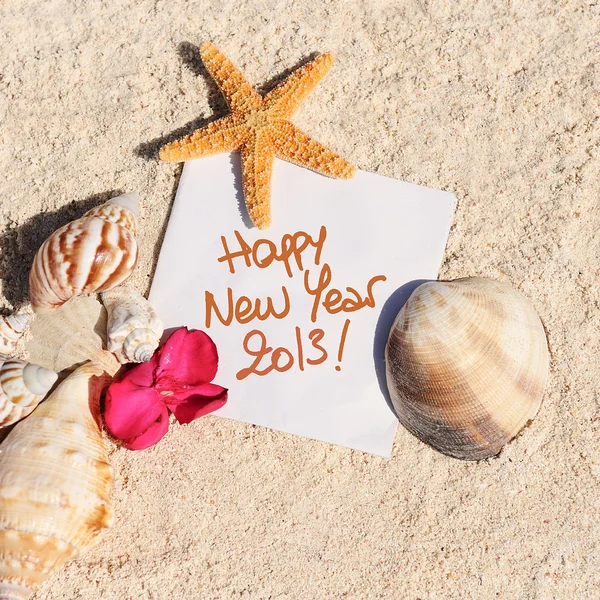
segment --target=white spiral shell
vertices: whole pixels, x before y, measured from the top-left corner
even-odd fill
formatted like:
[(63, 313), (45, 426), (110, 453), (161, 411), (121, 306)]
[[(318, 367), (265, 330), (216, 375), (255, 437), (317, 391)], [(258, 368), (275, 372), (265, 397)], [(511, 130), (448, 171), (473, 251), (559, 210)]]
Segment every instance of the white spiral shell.
[(61, 227), (44, 242), (36, 254), (29, 277), (30, 298), (33, 309), (58, 307), (75, 295), (105, 291), (120, 284), (131, 275), (138, 258), (138, 248), (136, 238), (138, 193), (132, 193), (117, 197), (87, 212), (84, 216)]
[(0, 429), (15, 423), (31, 413), (41, 401), (57, 380), (58, 375), (53, 371), (34, 364), (0, 355)]
[(0, 455), (0, 598), (4, 600), (26, 600), (50, 574), (70, 559), (76, 558), (98, 543), (104, 530), (112, 525), (113, 515), (109, 500), (112, 483), (112, 472), (95, 412), (106, 380), (102, 368), (88, 363), (71, 374), (29, 418), (16, 425), (2, 444)]
[(118, 287), (100, 295), (108, 313), (107, 342), (107, 349), (115, 355), (121, 363), (136, 362), (148, 362), (158, 346), (164, 330), (163, 324), (150, 304), (139, 292), (125, 287)]
[(0, 354), (9, 355), (13, 353), (16, 347), (18, 341), (23, 334), (31, 319), (31, 315), (26, 312), (18, 312), (8, 316), (0, 318)]

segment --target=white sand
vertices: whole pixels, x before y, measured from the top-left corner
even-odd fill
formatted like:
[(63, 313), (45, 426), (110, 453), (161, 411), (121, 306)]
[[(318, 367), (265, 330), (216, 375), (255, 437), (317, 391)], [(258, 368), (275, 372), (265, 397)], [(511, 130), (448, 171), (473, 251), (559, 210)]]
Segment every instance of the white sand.
[(113, 447), (116, 524), (97, 549), (50, 577), (35, 599), (144, 600), (252, 598), (441, 599), (591, 599), (600, 597), (599, 272), (600, 9), (594, 2), (534, 0), (290, 1), (257, 2), (153, 0), (133, 2), (4, 0), (0, 5), (0, 97), (1, 307), (18, 306), (24, 299), (29, 262), (40, 243), (55, 228), (119, 191), (139, 190), (142, 199), (140, 237), (142, 259), (131, 283), (146, 292), (181, 169), (141, 155), (187, 123), (225, 113), (225, 103), (201, 71), (192, 46), (212, 39), (259, 87), (313, 53), (332, 49), (338, 56), (335, 67), (294, 118), (296, 123), (364, 169), (453, 192), (460, 201), (440, 277), (480, 275), (508, 280), (532, 300), (547, 328), (552, 356), (550, 385), (539, 418), (497, 458), (480, 464), (464, 463), (437, 454), (399, 427), (390, 461), (210, 416), (171, 431), (154, 449), (136, 454)]

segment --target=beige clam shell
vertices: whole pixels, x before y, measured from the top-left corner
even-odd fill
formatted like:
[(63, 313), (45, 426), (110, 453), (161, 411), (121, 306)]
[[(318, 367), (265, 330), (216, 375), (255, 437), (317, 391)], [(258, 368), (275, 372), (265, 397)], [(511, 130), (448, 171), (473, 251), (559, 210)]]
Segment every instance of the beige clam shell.
[(105, 350), (107, 319), (106, 311), (101, 303), (95, 296), (77, 296), (55, 309), (38, 309), (30, 327), (30, 339), (25, 342), (24, 347), (29, 361), (57, 372), (73, 369), (89, 360), (102, 366), (109, 374), (114, 375), (121, 366), (113, 354)]
[(413, 434), (442, 453), (464, 460), (478, 460), (494, 456), (534, 418), (540, 406), (547, 380), (549, 359), (546, 335), (540, 319), (527, 299), (506, 283), (480, 278), (466, 278), (448, 282), (427, 282), (416, 289), (398, 315), (391, 330), (386, 349), (386, 369), (388, 389), (399, 420)]
[(113, 480), (104, 441), (98, 423), (97, 407), (101, 392), (107, 381), (102, 368), (96, 365), (86, 364), (73, 373), (25, 420), (17, 424), (2, 443), (0, 457), (0, 598), (7, 600), (23, 600), (29, 597), (50, 574), (70, 559), (76, 558), (98, 543), (104, 530), (112, 524), (113, 515), (109, 500)]

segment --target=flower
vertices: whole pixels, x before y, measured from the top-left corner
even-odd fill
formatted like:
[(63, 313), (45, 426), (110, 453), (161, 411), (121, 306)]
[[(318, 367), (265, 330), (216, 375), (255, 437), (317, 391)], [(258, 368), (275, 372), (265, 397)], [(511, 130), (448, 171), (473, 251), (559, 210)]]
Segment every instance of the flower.
[(182, 327), (174, 331), (164, 344), (155, 353), (149, 362), (138, 364), (128, 371), (117, 381), (111, 383), (106, 394), (104, 418), (107, 429), (116, 438), (124, 441), (125, 447), (132, 450), (144, 449), (158, 442), (167, 432), (169, 421), (169, 410), (173, 412), (178, 422), (184, 424), (219, 409), (227, 402), (227, 389), (212, 383), (218, 369), (218, 353), (215, 345), (207, 333)]

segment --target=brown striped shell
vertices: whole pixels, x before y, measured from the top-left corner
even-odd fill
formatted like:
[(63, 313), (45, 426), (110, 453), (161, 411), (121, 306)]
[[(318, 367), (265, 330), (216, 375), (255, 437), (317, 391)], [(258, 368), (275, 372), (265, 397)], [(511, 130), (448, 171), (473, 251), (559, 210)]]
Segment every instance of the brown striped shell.
[(58, 307), (75, 295), (105, 291), (120, 284), (131, 275), (138, 258), (138, 247), (135, 239), (138, 194), (125, 194), (89, 211), (82, 217), (65, 225), (52, 234), (42, 245), (35, 256), (29, 278), (30, 300), (34, 309)]
[(102, 368), (92, 364), (86, 364), (70, 375), (30, 417), (15, 426), (2, 443), (0, 455), (0, 598), (4, 600), (25, 600), (57, 569), (70, 559), (75, 559), (97, 544), (106, 528), (112, 526), (113, 514), (109, 499), (113, 479), (105, 445), (98, 423), (97, 409), (101, 392), (107, 381)]
[(31, 319), (31, 314), (25, 311), (21, 311), (4, 317), (0, 317), (0, 354), (11, 355), (15, 350), (18, 342), (28, 325)]
[(424, 442), (447, 455), (466, 460), (477, 460), (494, 456), (532, 420), (540, 407), (547, 379), (549, 359), (545, 331), (539, 318), (529, 301), (506, 283), (480, 278), (466, 278), (448, 282), (429, 282), (417, 287), (394, 321), (386, 349), (386, 369), (388, 389), (399, 420), (411, 432)]
[(0, 429), (15, 423), (30, 414), (50, 390), (56, 381), (58, 376), (54, 371), (20, 360), (9, 358), (0, 354)]

